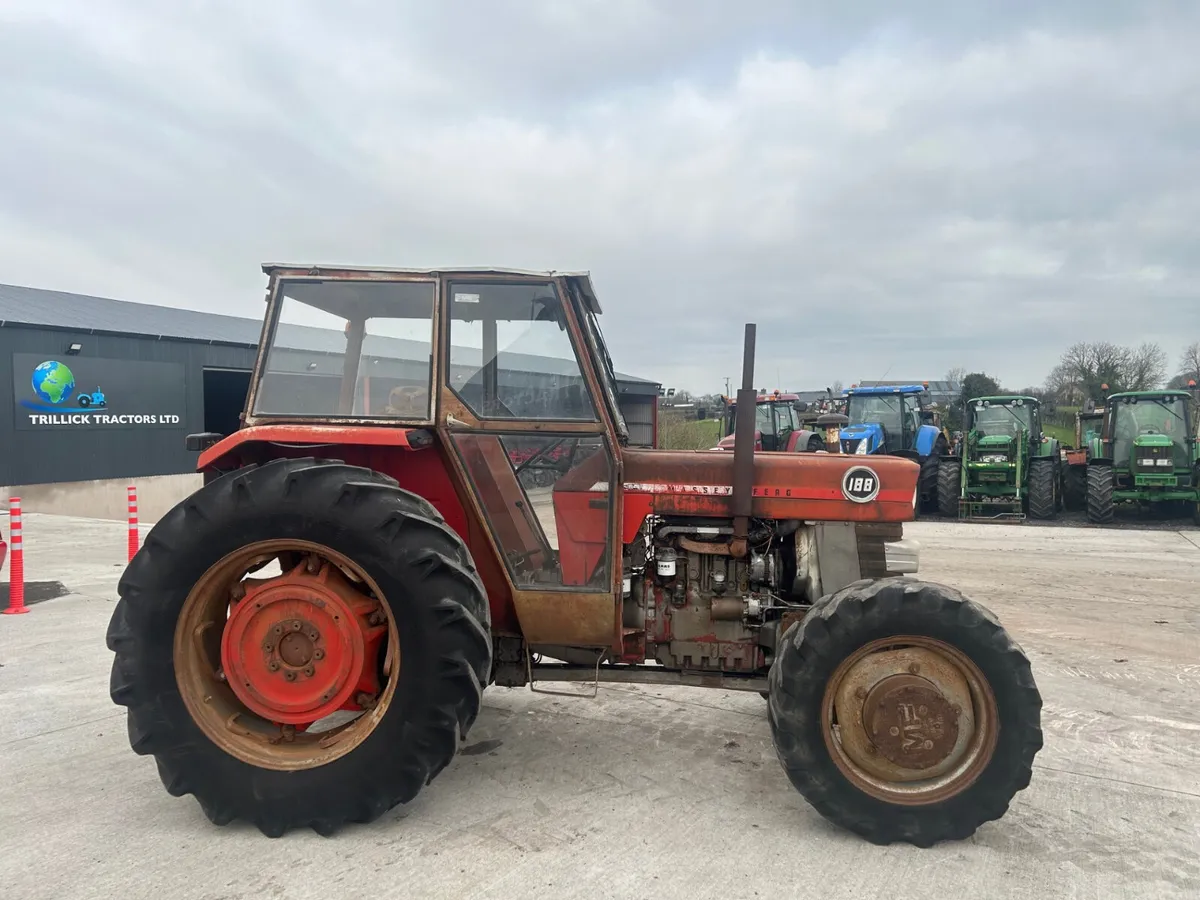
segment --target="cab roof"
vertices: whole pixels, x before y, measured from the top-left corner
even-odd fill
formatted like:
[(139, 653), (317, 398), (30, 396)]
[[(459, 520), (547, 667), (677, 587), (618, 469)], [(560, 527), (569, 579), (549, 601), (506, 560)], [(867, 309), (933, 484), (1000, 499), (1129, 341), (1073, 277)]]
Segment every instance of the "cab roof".
[(1110, 394), (1108, 400), (1116, 400), (1130, 398), (1162, 398), (1183, 399), (1190, 399), (1193, 395), (1186, 390), (1174, 389), (1166, 389), (1164, 390), (1138, 391), (1132, 391)]
[(880, 395), (909, 394), (924, 393), (927, 389), (922, 385), (871, 386), (850, 388), (843, 393), (848, 396), (857, 395)]
[(351, 278), (358, 276), (368, 276), (384, 278), (394, 275), (436, 277), (443, 275), (476, 277), (490, 275), (544, 279), (562, 277), (574, 282), (579, 289), (590, 310), (598, 315), (602, 312), (588, 271), (525, 270), (494, 267), (460, 267), (414, 268), (312, 264), (262, 263), (262, 270), (267, 276), (317, 277), (321, 276)]
[(1040, 405), (1038, 398), (1027, 395), (996, 395), (994, 396), (983, 396), (971, 399), (968, 403), (988, 402), (994, 404), (1006, 404), (1018, 399), (1027, 404), (1032, 403)]

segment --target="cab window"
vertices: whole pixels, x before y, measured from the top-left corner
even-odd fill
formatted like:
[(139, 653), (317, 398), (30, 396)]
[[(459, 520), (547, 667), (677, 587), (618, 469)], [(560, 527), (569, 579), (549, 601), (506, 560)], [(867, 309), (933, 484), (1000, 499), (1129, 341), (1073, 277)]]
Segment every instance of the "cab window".
[(484, 419), (596, 421), (598, 417), (569, 334), (563, 302), (552, 282), (459, 282), (452, 282), (447, 293), (450, 309), (450, 343), (449, 386), (474, 413)]

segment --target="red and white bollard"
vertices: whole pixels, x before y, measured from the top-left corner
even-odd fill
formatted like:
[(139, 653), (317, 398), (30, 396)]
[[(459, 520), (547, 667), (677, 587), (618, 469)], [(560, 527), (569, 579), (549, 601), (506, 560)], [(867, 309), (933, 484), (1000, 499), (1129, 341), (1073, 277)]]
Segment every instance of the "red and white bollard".
[(9, 604), (2, 614), (11, 615), (27, 613), (29, 609), (25, 605), (25, 594), (23, 552), (23, 536), (21, 506), (21, 498), (10, 498), (10, 559)]
[(129, 486), (127, 490), (128, 494), (128, 561), (132, 562), (139, 549), (139, 541), (137, 495), (135, 486)]

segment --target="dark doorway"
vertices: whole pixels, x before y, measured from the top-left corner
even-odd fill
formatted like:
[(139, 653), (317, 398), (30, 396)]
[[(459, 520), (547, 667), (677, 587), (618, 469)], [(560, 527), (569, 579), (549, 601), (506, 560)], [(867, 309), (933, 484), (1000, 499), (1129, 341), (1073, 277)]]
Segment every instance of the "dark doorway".
[(248, 371), (215, 369), (204, 369), (203, 374), (204, 414), (204, 430), (228, 436), (240, 428), (240, 416), (243, 411), (252, 373)]

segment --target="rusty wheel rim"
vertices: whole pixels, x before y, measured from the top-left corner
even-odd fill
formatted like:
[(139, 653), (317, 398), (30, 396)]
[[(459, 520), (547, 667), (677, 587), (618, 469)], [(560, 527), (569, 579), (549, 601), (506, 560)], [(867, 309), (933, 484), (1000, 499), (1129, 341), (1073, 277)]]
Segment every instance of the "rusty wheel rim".
[(999, 730), (999, 716), (994, 693), (979, 667), (964, 653), (946, 642), (923, 636), (895, 636), (869, 642), (842, 662), (828, 682), (823, 696), (821, 726), (826, 747), (841, 773), (865, 794), (893, 804), (915, 806), (937, 803), (958, 795), (974, 784), (994, 756)]
[[(204, 734), (225, 752), (251, 765), (278, 770), (302, 770), (327, 764), (353, 750), (372, 733), (395, 697), (400, 667), (398, 633), (391, 611), (376, 583), (344, 555), (316, 543), (278, 540), (252, 543), (222, 558), (204, 573), (186, 597), (174, 634), (173, 656), (176, 682), (188, 712)], [(280, 574), (249, 578), (275, 562)]]

